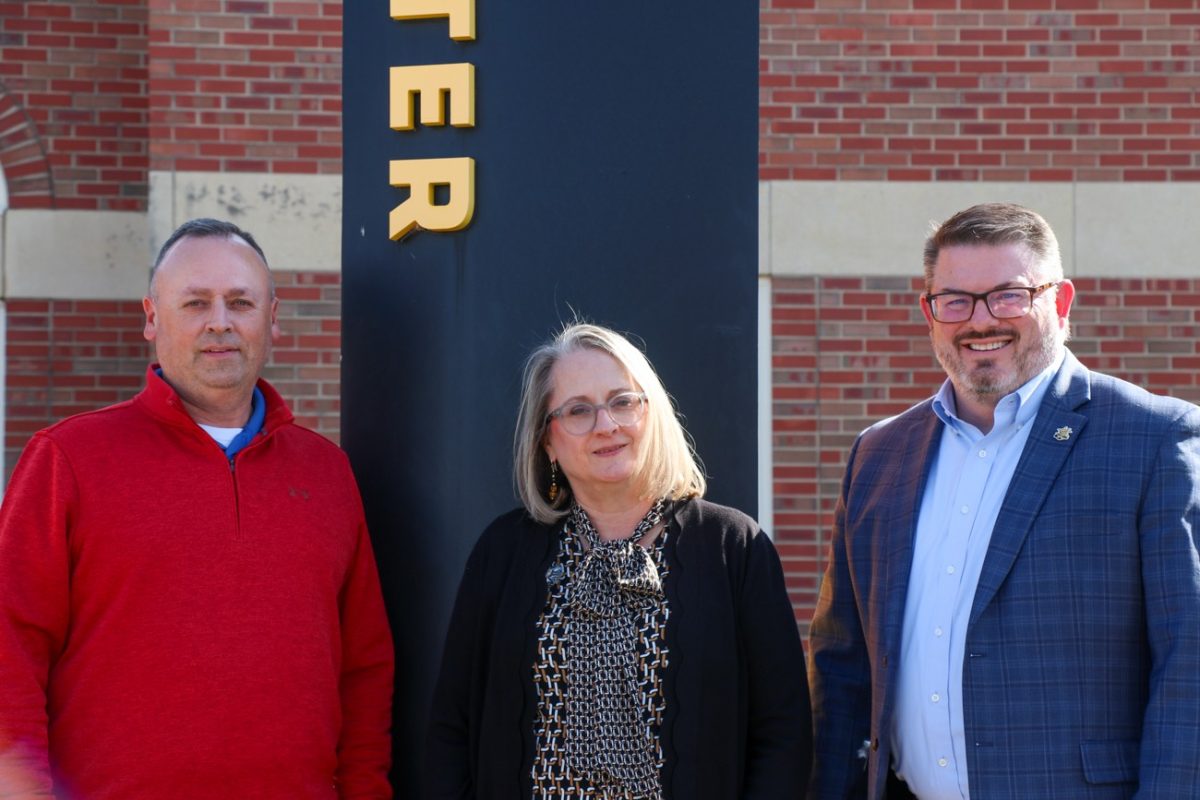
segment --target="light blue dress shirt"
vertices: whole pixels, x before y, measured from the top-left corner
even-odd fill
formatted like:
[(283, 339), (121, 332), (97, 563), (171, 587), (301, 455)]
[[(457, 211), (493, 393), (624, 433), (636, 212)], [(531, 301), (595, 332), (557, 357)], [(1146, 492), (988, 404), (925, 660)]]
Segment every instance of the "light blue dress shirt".
[(904, 617), (892, 741), (893, 768), (921, 800), (966, 800), (969, 796), (962, 696), (962, 680), (967, 624), (993, 528), (1041, 401), (1065, 356), (1061, 354), (1052, 365), (996, 404), (993, 428), (986, 434), (958, 417), (951, 382), (947, 379), (933, 401), (933, 410), (945, 426), (922, 499), (917, 526)]

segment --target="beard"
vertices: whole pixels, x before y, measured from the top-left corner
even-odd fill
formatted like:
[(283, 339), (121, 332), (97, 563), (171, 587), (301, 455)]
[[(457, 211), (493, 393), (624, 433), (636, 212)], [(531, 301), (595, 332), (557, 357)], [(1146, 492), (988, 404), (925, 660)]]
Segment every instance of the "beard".
[[(993, 406), (1002, 398), (1014, 391), (1044, 370), (1053, 362), (1065, 340), (1065, 333), (1052, 326), (1034, 329), (1028, 339), (1015, 329), (997, 327), (963, 332), (950, 341), (934, 339), (933, 344), (936, 357), (957, 392), (966, 394), (983, 403)], [(997, 358), (977, 358), (968, 363), (961, 353), (961, 348), (970, 341), (1004, 336), (1011, 337), (1011, 342), (1001, 351), (1005, 354)]]

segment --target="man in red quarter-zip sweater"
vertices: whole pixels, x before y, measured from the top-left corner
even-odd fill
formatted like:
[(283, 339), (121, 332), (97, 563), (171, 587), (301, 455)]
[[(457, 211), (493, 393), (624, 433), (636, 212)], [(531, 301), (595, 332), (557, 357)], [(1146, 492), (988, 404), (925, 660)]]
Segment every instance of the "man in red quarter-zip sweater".
[(196, 219), (177, 230), (160, 251), (145, 300), (145, 336), (157, 349), (144, 391), (130, 401), (67, 419), (34, 435), (21, 457), (0, 511), (0, 797), (143, 800), (388, 798), (393, 649), (362, 507), (346, 457), (334, 444), (298, 426), (278, 393), (259, 377), (277, 334), (277, 301), (264, 255), (251, 236), (230, 223)]

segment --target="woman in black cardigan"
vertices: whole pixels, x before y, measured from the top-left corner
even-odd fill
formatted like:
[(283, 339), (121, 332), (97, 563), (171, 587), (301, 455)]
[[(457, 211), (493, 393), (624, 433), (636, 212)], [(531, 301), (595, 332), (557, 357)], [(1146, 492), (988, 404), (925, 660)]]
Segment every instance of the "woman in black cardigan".
[(811, 755), (811, 725), (803, 654), (778, 557), (768, 537), (745, 514), (701, 500), (706, 481), (661, 382), (642, 353), (619, 334), (596, 325), (574, 324), (529, 356), (515, 441), (515, 479), (524, 507), (499, 517), (484, 531), (467, 564), (451, 621), (432, 710), (422, 782), (426, 798), (591, 798), (715, 800), (800, 798), (807, 781)]

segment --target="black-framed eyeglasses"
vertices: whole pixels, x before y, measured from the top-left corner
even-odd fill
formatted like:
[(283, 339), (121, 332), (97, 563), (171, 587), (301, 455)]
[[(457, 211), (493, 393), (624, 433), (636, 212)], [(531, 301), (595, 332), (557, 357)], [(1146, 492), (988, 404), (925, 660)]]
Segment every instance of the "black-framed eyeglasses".
[(566, 432), (573, 435), (585, 435), (594, 430), (600, 409), (605, 409), (615, 424), (622, 427), (636, 424), (644, 415), (647, 401), (646, 394), (639, 392), (625, 392), (614, 396), (604, 403), (594, 404), (579, 400), (571, 400), (548, 413), (546, 420), (548, 425), (552, 419), (558, 419)]
[(1058, 286), (1062, 281), (1055, 281), (1032, 287), (1018, 286), (1001, 288), (984, 293), (956, 292), (945, 292), (926, 294), (925, 298), (933, 320), (944, 323), (955, 323), (969, 320), (973, 315), (977, 302), (983, 300), (990, 314), (997, 319), (1009, 319), (1021, 317), (1029, 313), (1037, 296), (1048, 289)]

